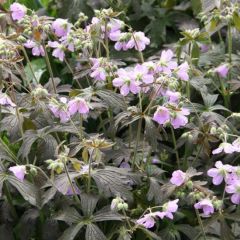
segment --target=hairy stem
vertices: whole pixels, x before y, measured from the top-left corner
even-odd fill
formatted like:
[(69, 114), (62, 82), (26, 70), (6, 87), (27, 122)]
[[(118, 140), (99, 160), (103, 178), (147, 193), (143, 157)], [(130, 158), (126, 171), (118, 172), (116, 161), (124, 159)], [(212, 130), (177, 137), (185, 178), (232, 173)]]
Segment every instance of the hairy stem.
[(177, 161), (178, 169), (180, 169), (180, 160), (177, 148), (176, 139), (173, 127), (171, 127), (171, 131), (172, 139), (174, 147), (176, 157)]
[(54, 76), (51, 66), (47, 51), (46, 47), (44, 44), (43, 46), (45, 54), (45, 58), (48, 69), (49, 70), (50, 78), (51, 79), (54, 92), (56, 94), (57, 92), (54, 80)]

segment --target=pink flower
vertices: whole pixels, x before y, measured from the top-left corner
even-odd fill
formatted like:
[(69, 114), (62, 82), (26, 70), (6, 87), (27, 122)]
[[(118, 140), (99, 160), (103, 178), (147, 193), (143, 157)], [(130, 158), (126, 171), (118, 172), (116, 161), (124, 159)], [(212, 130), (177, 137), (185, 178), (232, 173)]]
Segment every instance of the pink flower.
[(52, 55), (57, 58), (61, 61), (63, 62), (65, 55), (64, 51), (65, 47), (61, 44), (56, 41), (49, 41), (48, 44), (51, 48), (56, 48), (53, 51)]
[(177, 170), (173, 172), (172, 175), (172, 179), (171, 177), (170, 181), (173, 185), (180, 186), (183, 184), (184, 184), (184, 183), (186, 179), (186, 173), (184, 173), (184, 172), (180, 170)]
[(159, 211), (154, 213), (160, 218), (163, 219), (165, 217), (170, 218), (168, 219), (173, 219), (173, 214), (171, 213), (175, 213), (177, 211), (178, 207), (177, 202), (178, 204), (179, 199), (175, 199), (177, 200), (170, 201), (164, 204), (163, 207), (163, 211), (161, 212)]
[(153, 83), (154, 80), (153, 75), (148, 73), (148, 71), (147, 67), (143, 65), (137, 64), (134, 69), (133, 71), (133, 75), (132, 78), (136, 81), (143, 82), (141, 83), (149, 84)]
[(215, 164), (215, 167), (217, 168), (213, 168), (209, 169), (207, 173), (208, 175), (209, 176), (213, 178), (213, 184), (216, 185), (220, 185), (222, 183), (223, 179), (227, 177), (228, 175), (232, 170), (232, 166), (227, 164), (225, 165), (223, 165), (221, 161), (217, 161)]
[(45, 54), (43, 46), (36, 42), (32, 40), (27, 40), (27, 42), (23, 45), (27, 48), (31, 48), (32, 50), (32, 55), (35, 56), (45, 56)]
[(132, 37), (131, 35), (131, 39), (128, 42), (126, 46), (126, 47), (130, 49), (134, 47), (135, 47), (135, 49), (139, 51), (142, 51), (147, 47), (145, 46), (150, 44), (150, 39), (146, 37), (144, 33), (142, 32), (135, 32), (134, 32)]
[(70, 118), (70, 115), (67, 110), (67, 99), (65, 97), (61, 97), (60, 100), (60, 102), (58, 102), (55, 100), (54, 100), (49, 104), (49, 108), (56, 118), (60, 118), (60, 122), (63, 123), (67, 122)]
[(240, 152), (240, 138), (237, 138), (237, 139), (233, 141), (232, 145), (235, 149), (236, 152)]
[[(112, 18), (111, 18), (109, 22), (107, 24), (107, 36), (111, 39), (110, 37), (111, 35), (112, 34), (117, 31), (118, 31), (122, 28), (124, 27), (124, 22), (118, 19)], [(103, 32), (105, 32), (105, 26), (103, 26)]]
[(232, 166), (231, 173), (227, 174), (225, 178), (225, 182), (229, 185), (233, 184), (236, 181), (240, 180), (240, 166)]
[(186, 116), (190, 114), (189, 110), (185, 108), (180, 109), (182, 110), (178, 110), (174, 111), (174, 115), (172, 119), (171, 117), (171, 123), (174, 129), (180, 128), (181, 126), (185, 126), (188, 122), (188, 118)]
[(120, 89), (120, 93), (124, 96), (128, 95), (129, 93), (130, 92), (134, 94), (135, 94), (139, 93), (140, 89), (137, 82), (134, 81), (131, 77), (131, 72), (127, 72), (127, 71), (123, 69), (119, 69), (117, 72), (118, 76), (118, 78), (115, 78), (112, 83), (113, 83), (113, 86), (121, 88)]
[(106, 80), (107, 74), (105, 68), (107, 67), (104, 67), (104, 59), (102, 58), (91, 58), (90, 60), (92, 61), (93, 65), (91, 69), (93, 71), (90, 75), (90, 76), (98, 81), (104, 81)]
[(147, 61), (149, 62), (144, 62), (143, 65), (147, 67), (148, 71), (148, 73), (154, 75), (156, 71), (156, 64), (153, 62), (151, 61)]
[(172, 59), (174, 55), (172, 51), (170, 50), (166, 50), (168, 51), (163, 50), (161, 54), (160, 60), (157, 64), (157, 70), (158, 72), (162, 72), (169, 75), (169, 73), (170, 75), (172, 70), (177, 68), (177, 64), (174, 60), (173, 62)]
[(182, 80), (184, 81), (188, 81), (189, 80), (188, 69), (189, 71), (189, 66), (187, 62), (185, 62), (180, 65), (178, 67), (176, 71), (177, 76)]
[(141, 218), (137, 220), (137, 224), (143, 225), (146, 228), (151, 228), (155, 225), (155, 221), (154, 217), (157, 215), (154, 213), (148, 213), (150, 214), (146, 214)]
[(203, 214), (206, 218), (207, 217), (212, 214), (214, 213), (214, 208), (212, 203), (210, 199), (204, 199), (198, 202), (199, 203), (194, 204), (195, 209), (201, 209), (203, 210)]
[(202, 53), (206, 53), (209, 49), (209, 46), (205, 44), (201, 44), (200, 47), (200, 49)]
[(221, 143), (218, 148), (212, 151), (212, 154), (218, 154), (222, 152), (224, 152), (228, 154), (230, 154), (236, 151), (236, 149), (232, 144), (224, 142), (225, 143)]
[(128, 45), (127, 45), (130, 38), (131, 38), (129, 33), (121, 33), (120, 31), (116, 31), (111, 33), (110, 33), (109, 37), (112, 41), (116, 41), (115, 46), (114, 44), (114, 48), (118, 51), (123, 50), (125, 51), (129, 49)]
[(21, 181), (23, 181), (26, 173), (26, 166), (22, 165), (17, 165), (19, 166), (14, 166), (9, 168), (9, 169), (15, 176), (17, 178)]
[(240, 204), (240, 180), (238, 180), (234, 182), (230, 185), (226, 187), (226, 192), (232, 194), (231, 199), (231, 201), (235, 204)]
[(80, 195), (80, 191), (76, 184), (76, 183), (73, 182), (71, 186), (70, 184), (69, 186), (66, 193), (67, 196), (71, 196), (76, 195), (74, 194)]
[(215, 73), (216, 71), (220, 77), (226, 78), (228, 73), (229, 69), (227, 65), (228, 64), (224, 64), (219, 66), (215, 69)]
[(16, 104), (12, 102), (12, 100), (8, 97), (9, 96), (5, 93), (0, 92), (0, 105), (7, 106), (16, 107)]
[(59, 37), (63, 37), (65, 36), (70, 32), (71, 28), (72, 25), (65, 19), (57, 18), (59, 19), (57, 19), (52, 23), (52, 27), (55, 34)]
[(178, 92), (174, 92), (169, 90), (167, 90), (165, 94), (168, 98), (168, 101), (171, 103), (177, 103), (179, 100), (181, 96), (182, 95)]
[(154, 114), (153, 119), (155, 121), (159, 123), (159, 124), (163, 124), (167, 123), (170, 119), (170, 114), (169, 110), (165, 107), (163, 106), (159, 106)]
[(17, 21), (22, 19), (25, 15), (27, 11), (27, 8), (23, 5), (18, 3), (14, 3), (10, 5), (10, 9), (12, 18), (13, 20), (17, 20)]
[(83, 114), (87, 114), (89, 112), (89, 108), (87, 102), (86, 103), (85, 99), (78, 97), (76, 97), (76, 98), (70, 101), (69, 100), (68, 106), (68, 110), (71, 116), (72, 115), (73, 115), (78, 112), (78, 113)]

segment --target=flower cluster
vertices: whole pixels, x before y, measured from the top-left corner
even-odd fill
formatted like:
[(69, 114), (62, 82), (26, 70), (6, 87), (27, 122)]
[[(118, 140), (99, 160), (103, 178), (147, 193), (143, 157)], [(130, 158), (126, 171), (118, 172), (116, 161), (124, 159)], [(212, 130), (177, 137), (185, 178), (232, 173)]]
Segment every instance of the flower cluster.
[(165, 217), (170, 218), (168, 219), (173, 219), (173, 212), (174, 214), (177, 210), (178, 208), (177, 202), (178, 204), (179, 199), (175, 199), (177, 200), (170, 201), (166, 203), (162, 206), (162, 211), (151, 212), (147, 214), (146, 214), (141, 218), (137, 220), (137, 223), (144, 226), (144, 227), (148, 228), (152, 228), (155, 224), (155, 217), (160, 217), (158, 218), (162, 219)]
[(240, 138), (238, 138), (232, 142), (232, 144), (225, 142), (221, 143), (219, 146), (219, 147), (212, 151), (212, 154), (218, 154), (222, 152), (226, 152), (224, 153), (229, 154), (236, 152), (240, 152)]
[(213, 178), (212, 180), (214, 185), (220, 185), (223, 181), (224, 180), (226, 185), (227, 185), (225, 189), (227, 193), (232, 194), (231, 199), (231, 201), (235, 204), (240, 204), (240, 167), (238, 166), (232, 166), (228, 164), (224, 164), (220, 161), (215, 162), (215, 168), (212, 168), (208, 170), (208, 176), (212, 177)]
[(89, 105), (84, 99), (80, 97), (76, 97), (68, 102), (67, 98), (63, 97), (62, 96), (59, 100), (59, 103), (57, 100), (53, 99), (51, 101), (49, 105), (49, 108), (56, 118), (60, 118), (60, 122), (64, 123), (68, 121), (69, 121), (70, 118), (77, 113), (82, 114), (80, 115), (86, 116), (89, 112)]

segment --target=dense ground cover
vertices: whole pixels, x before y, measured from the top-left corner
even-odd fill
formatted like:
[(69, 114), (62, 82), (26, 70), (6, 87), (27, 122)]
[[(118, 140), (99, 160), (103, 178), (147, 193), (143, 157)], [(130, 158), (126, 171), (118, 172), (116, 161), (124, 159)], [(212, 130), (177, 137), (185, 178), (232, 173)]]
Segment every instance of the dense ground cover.
[(0, 64), (1, 89), (0, 97), (0, 239), (68, 240), (73, 239), (102, 240), (195, 239), (240, 239), (239, 211), (240, 199), (240, 173), (239, 158), (240, 148), (239, 125), (240, 121), (239, 104), (239, 61), (238, 42), (240, 27), (240, 6), (238, 1), (178, 1), (174, 0), (156, 1), (92, 1), (3, 1), (1, 3)]

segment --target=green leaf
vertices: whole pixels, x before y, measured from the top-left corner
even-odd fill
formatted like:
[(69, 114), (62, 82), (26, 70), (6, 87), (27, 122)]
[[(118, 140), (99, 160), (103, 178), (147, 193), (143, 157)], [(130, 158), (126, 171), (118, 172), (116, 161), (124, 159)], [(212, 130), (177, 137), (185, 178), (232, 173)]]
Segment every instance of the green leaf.
[(148, 236), (149, 236), (151, 240), (162, 240), (162, 238), (154, 233), (155, 232), (152, 232), (142, 226), (138, 226), (138, 228), (142, 230), (142, 232), (143, 232)]
[(114, 109), (119, 109), (123, 110), (126, 109), (126, 104), (122, 95), (121, 95), (109, 90), (98, 90), (96, 93), (96, 95), (100, 97), (107, 105)]
[(106, 207), (105, 207), (98, 211), (94, 214), (93, 219), (94, 222), (111, 221), (120, 221), (125, 217), (123, 216), (118, 213), (111, 210), (109, 206), (108, 206)]
[(156, 125), (153, 122), (151, 117), (147, 116), (144, 117), (145, 121), (145, 130), (146, 138), (150, 145), (153, 149), (154, 151), (157, 147), (157, 141), (159, 137), (160, 139), (159, 133), (158, 135), (159, 130), (158, 132)]
[(192, 45), (192, 47), (191, 56), (193, 60), (192, 59), (193, 63), (197, 64), (198, 62), (198, 61), (200, 54), (200, 49), (197, 43), (194, 41)]
[(84, 216), (88, 216), (88, 217), (92, 215), (92, 214), (95, 209), (96, 205), (98, 201), (98, 197), (95, 197), (97, 196), (82, 193), (80, 196), (81, 198), (81, 202), (82, 210), (84, 214)]
[(68, 207), (66, 208), (60, 212), (55, 215), (54, 218), (55, 219), (61, 221), (63, 221), (69, 223), (77, 223), (81, 221), (82, 220), (82, 216), (78, 213), (76, 209), (72, 207)]
[(39, 207), (39, 203), (37, 199), (38, 193), (38, 189), (31, 183), (26, 180), (22, 181), (21, 181), (17, 178), (14, 176), (10, 175), (7, 177), (7, 181), (13, 186), (17, 189), (24, 199), (33, 205)]
[(240, 30), (240, 17), (238, 13), (236, 12), (234, 12), (233, 15), (233, 19), (234, 25), (239, 32)]
[(130, 178), (123, 174), (123, 171), (118, 168), (112, 167), (107, 167), (104, 169), (100, 169), (92, 171), (92, 176), (95, 181), (100, 193), (103, 193), (104, 195), (109, 197), (112, 196), (114, 197), (119, 194), (121, 196), (129, 200), (130, 201), (132, 201), (132, 194), (130, 191), (131, 187), (129, 186), (129, 182)]
[(24, 135), (23, 138), (23, 142), (20, 148), (18, 153), (18, 157), (23, 156), (21, 157), (26, 158), (30, 152), (31, 150), (31, 148), (33, 144), (38, 138), (37, 134), (35, 133), (38, 133), (34, 130), (27, 130)]
[(99, 228), (99, 227), (94, 224), (88, 224), (87, 227), (85, 237), (86, 240), (107, 240), (106, 236), (103, 233)]
[(72, 226), (65, 230), (63, 234), (58, 240), (73, 240), (79, 232), (84, 225), (84, 224), (80, 222), (80, 223), (72, 225)]
[[(24, 83), (26, 87), (29, 83), (35, 82), (33, 83), (38, 84), (40, 83), (40, 80), (43, 74), (46, 70), (46, 64), (44, 59), (40, 58), (39, 58), (31, 61), (31, 68), (29, 62), (24, 69), (25, 70), (26, 78), (27, 78), (27, 82)], [(32, 66), (32, 69), (36, 78), (36, 80), (35, 79), (32, 73), (31, 69)], [(37, 80), (37, 83), (36, 81)]]
[(1, 173), (0, 176), (0, 198), (2, 196), (2, 192), (3, 184), (6, 179), (6, 174), (5, 173)]

